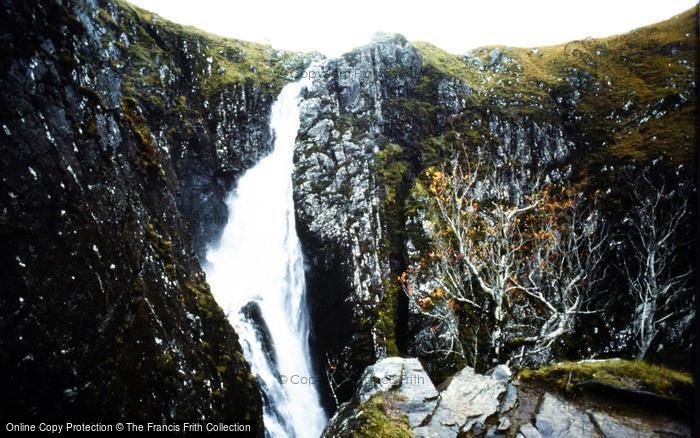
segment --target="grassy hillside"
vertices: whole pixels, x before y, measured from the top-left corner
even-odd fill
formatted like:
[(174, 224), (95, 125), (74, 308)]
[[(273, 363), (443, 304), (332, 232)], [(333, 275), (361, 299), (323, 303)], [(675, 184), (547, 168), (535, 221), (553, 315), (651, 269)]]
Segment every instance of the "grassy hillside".
[[(288, 81), (288, 75), (297, 72), (290, 72), (290, 60), (300, 54), (276, 50), (267, 45), (221, 37), (190, 26), (184, 26), (167, 20), (153, 13), (134, 6), (123, 0), (117, 0), (117, 4), (121, 6), (121, 12), (129, 14), (128, 20), (138, 33), (139, 38), (129, 44), (122, 40), (116, 44), (129, 53), (131, 61), (127, 68), (126, 76), (133, 82), (129, 85), (135, 90), (142, 90), (149, 86), (161, 85), (164, 73), (158, 60), (173, 53), (164, 53), (172, 50), (173, 44), (180, 47), (180, 56), (193, 60), (194, 54), (206, 62), (197, 65), (192, 74), (201, 74), (201, 81), (197, 84), (205, 97), (220, 92), (222, 88), (236, 84), (250, 83), (255, 82), (272, 95), (276, 95), (282, 85)], [(120, 26), (109, 13), (103, 10), (101, 16), (105, 24), (118, 30)], [(125, 21), (119, 21), (123, 27)]]
[[(471, 104), (496, 107), (509, 112), (557, 118), (563, 109), (571, 114), (567, 122), (582, 127), (594, 147), (588, 164), (599, 166), (622, 159), (645, 161), (664, 155), (674, 164), (691, 162), (694, 152), (694, 104), (695, 59), (697, 47), (697, 8), (693, 8), (668, 20), (608, 38), (579, 40), (553, 46), (536, 48), (488, 47), (475, 49), (463, 57), (448, 53), (428, 43), (414, 42), (423, 55), (425, 64), (440, 74), (460, 79), (474, 91)], [(555, 98), (574, 90), (580, 94), (577, 104), (569, 109)], [(500, 52), (500, 62), (494, 62), (494, 48)]]

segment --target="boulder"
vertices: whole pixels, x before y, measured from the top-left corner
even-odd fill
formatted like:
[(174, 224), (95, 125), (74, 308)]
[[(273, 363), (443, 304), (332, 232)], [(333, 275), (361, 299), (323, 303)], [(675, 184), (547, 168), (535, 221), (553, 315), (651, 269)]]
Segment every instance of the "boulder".
[(584, 436), (591, 437), (599, 435), (594, 425), (585, 411), (550, 394), (546, 394), (544, 398), (536, 419), (536, 427), (540, 434), (543, 438), (554, 437), (569, 437)]
[(484, 375), (476, 373), (473, 368), (467, 367), (453, 377), (445, 391), (441, 393), (437, 408), (428, 424), (415, 430), (417, 435), (423, 437), (456, 436), (460, 431), (468, 432), (475, 427), (479, 430), (483, 430), (486, 424), (486, 419), (499, 411), (501, 395), (506, 392), (506, 383), (499, 378), (511, 374), (507, 367), (501, 366), (495, 374), (498, 378), (493, 375)]
[(355, 435), (360, 428), (363, 408), (375, 396), (381, 394), (385, 400), (391, 400), (392, 409), (396, 411), (396, 416), (404, 417), (411, 428), (415, 428), (421, 425), (432, 413), (437, 403), (438, 393), (427, 374), (418, 360), (414, 358), (389, 357), (381, 360), (365, 369), (353, 398), (349, 401), (343, 404), (329, 422), (324, 432), (324, 437)]
[(518, 434), (517, 435), (518, 438), (541, 438), (542, 436), (536, 428), (530, 423), (526, 423), (521, 426)]

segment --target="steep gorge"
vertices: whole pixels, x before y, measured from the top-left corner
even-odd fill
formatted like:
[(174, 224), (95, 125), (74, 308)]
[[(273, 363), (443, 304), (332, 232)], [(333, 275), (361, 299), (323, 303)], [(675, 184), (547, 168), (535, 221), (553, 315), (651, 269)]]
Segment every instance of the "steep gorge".
[[(695, 9), (661, 23), (608, 39), (575, 41), (559, 46), (529, 49), (489, 46), (460, 57), (398, 35), (385, 35), (339, 58), (323, 60), (318, 55), (289, 53), (261, 45), (221, 38), (171, 23), (117, 0), (24, 2), (1, 0), (2, 76), (0, 95), (0, 220), (4, 245), (0, 263), (5, 291), (0, 297), (0, 370), (8, 384), (0, 412), (9, 418), (37, 419), (79, 417), (89, 421), (116, 416), (137, 420), (231, 420), (263, 422), (260, 389), (245, 360), (237, 336), (210, 291), (202, 267), (208, 246), (218, 240), (228, 219), (226, 197), (243, 173), (271, 151), (273, 139), (268, 127), (271, 105), (285, 84), (313, 72), (300, 104), (301, 124), (295, 145), (293, 178), (297, 228), (304, 252), (313, 357), (326, 409), (352, 398), (364, 369), (387, 356), (417, 356), (436, 385), (458, 372), (467, 363), (430, 352), (436, 337), (434, 325), (406, 297), (398, 278), (431, 247), (425, 214), (429, 168), (451, 162), (454, 144), (484, 154), (493, 165), (516, 166), (528, 175), (539, 170), (586, 193), (606, 192), (604, 211), (613, 223), (621, 222), (619, 207), (627, 202), (625, 170), (654, 166), (655, 172), (686, 182), (694, 177), (696, 88), (697, 16)], [(618, 337), (627, 316), (620, 278), (610, 277), (613, 310), (604, 319), (582, 324), (558, 345), (555, 360), (629, 355), (629, 342)], [(655, 360), (687, 368), (692, 335), (667, 330), (655, 345)], [(496, 363), (481, 361), (476, 368), (483, 372)], [(429, 281), (417, 280), (416, 288), (433, 288)], [(326, 372), (339, 383), (331, 392)], [(593, 326), (610, 329), (593, 334)]]

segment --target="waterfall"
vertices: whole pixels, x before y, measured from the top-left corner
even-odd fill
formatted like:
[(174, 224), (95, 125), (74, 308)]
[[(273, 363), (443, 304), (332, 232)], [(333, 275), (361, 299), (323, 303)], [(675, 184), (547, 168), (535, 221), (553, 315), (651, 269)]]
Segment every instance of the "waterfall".
[(309, 353), (309, 324), (305, 298), (304, 266), (300, 243), (296, 233), (292, 186), (293, 152), (299, 124), (299, 95), (304, 84), (300, 81), (285, 86), (272, 107), (270, 125), (274, 138), (273, 151), (241, 176), (236, 187), (227, 198), (229, 217), (219, 244), (208, 251), (205, 270), (215, 298), (224, 310), (239, 336), (242, 347), (263, 392), (265, 429), (268, 436), (319, 437), (327, 420), (321, 405)]

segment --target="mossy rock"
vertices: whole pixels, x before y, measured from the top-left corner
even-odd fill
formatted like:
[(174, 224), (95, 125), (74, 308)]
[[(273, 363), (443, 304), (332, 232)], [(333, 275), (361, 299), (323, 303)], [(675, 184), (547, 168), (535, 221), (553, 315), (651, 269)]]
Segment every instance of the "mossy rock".
[(409, 426), (406, 416), (394, 407), (394, 402), (389, 395), (382, 395), (380, 394), (373, 397), (369, 400), (359, 406), (358, 423), (357, 427), (353, 431), (353, 435), (357, 437), (388, 438), (405, 438), (414, 436)]
[(543, 367), (537, 370), (524, 370), (519, 373), (519, 378), (524, 381), (539, 382), (565, 393), (574, 393), (591, 384), (638, 393), (649, 393), (667, 399), (679, 402), (689, 402), (693, 394), (694, 382), (691, 374), (636, 360), (611, 359), (598, 361), (564, 362)]

